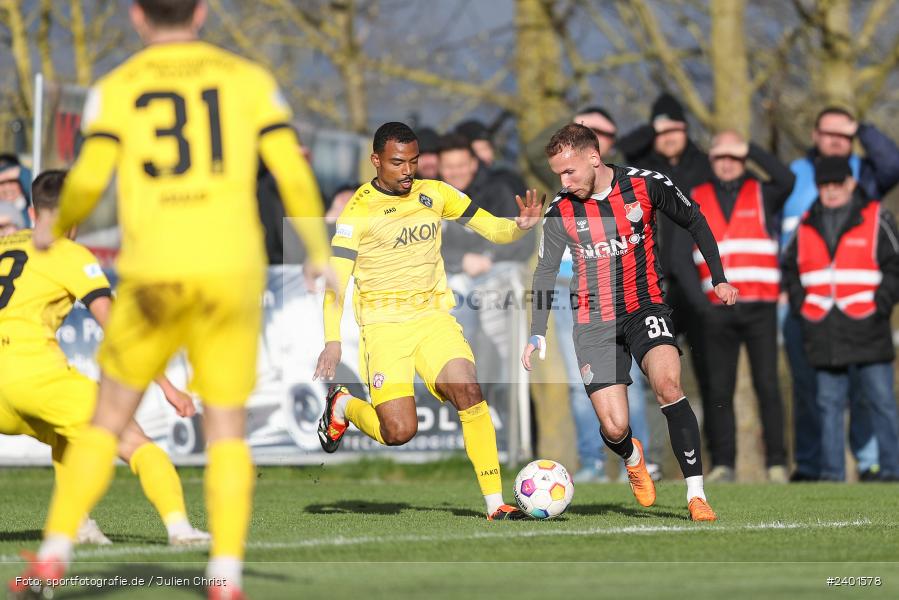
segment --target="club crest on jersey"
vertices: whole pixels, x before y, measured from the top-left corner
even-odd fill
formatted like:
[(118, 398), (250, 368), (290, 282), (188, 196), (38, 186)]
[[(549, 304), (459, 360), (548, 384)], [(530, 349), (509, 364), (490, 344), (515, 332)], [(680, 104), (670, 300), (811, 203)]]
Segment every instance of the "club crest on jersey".
[(377, 389), (381, 389), (385, 380), (385, 375), (380, 372), (376, 372), (372, 378), (372, 386)]
[(589, 230), (589, 225), (587, 219), (576, 219), (576, 231), (580, 232)]
[(594, 378), (594, 374), (592, 371), (591, 365), (588, 363), (581, 368), (581, 372), (582, 378), (584, 385), (590, 385)]
[(433, 206), (433, 200), (429, 197), (424, 194), (419, 194), (419, 202), (423, 205), (428, 208), (432, 208)]
[(639, 202), (639, 201), (631, 203), (624, 203), (625, 211), (625, 215), (628, 220), (635, 223), (641, 221), (643, 217), (643, 210)]

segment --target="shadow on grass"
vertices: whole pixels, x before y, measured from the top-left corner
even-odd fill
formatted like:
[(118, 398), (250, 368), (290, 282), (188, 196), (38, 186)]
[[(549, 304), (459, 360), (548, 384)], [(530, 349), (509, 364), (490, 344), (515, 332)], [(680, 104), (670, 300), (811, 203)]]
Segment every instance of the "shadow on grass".
[(43, 532), (40, 530), (22, 530), (20, 531), (6, 531), (0, 532), (0, 542), (5, 541), (40, 541), (43, 537)]
[(390, 515), (396, 515), (403, 511), (444, 511), (460, 517), (483, 517), (482, 513), (473, 510), (443, 505), (425, 507), (412, 505), (404, 502), (375, 502), (364, 500), (344, 500), (338, 502), (323, 504), (313, 504), (306, 507), (305, 512), (318, 515), (345, 514)]
[(642, 508), (626, 507), (617, 504), (601, 503), (595, 504), (574, 504), (568, 509), (567, 514), (586, 515), (598, 515), (617, 514), (629, 517), (644, 519), (649, 518), (671, 518), (683, 520), (687, 518), (686, 512), (675, 512), (657, 507)]
[(157, 536), (148, 536), (132, 534), (107, 534), (107, 536), (112, 542), (122, 544), (126, 543), (133, 544), (138, 544), (154, 546), (167, 546), (167, 541), (163, 535)]

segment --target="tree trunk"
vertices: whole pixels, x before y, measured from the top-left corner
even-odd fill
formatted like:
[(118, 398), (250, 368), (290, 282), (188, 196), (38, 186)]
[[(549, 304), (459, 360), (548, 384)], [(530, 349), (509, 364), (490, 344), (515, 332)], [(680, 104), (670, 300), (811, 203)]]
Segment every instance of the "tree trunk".
[(73, 0), (70, 4), (71, 16), (71, 30), (73, 38), (73, 43), (74, 59), (76, 74), (76, 80), (79, 85), (84, 86), (90, 85), (92, 78), (92, 66), (87, 49), (87, 43), (83, 8), (80, 0)]
[(749, 136), (751, 124), (751, 94), (744, 27), (745, 9), (745, 0), (712, 0), (710, 7), (711, 17), (711, 36), (710, 55), (714, 84), (714, 122), (716, 130), (734, 129), (744, 136)]
[(51, 12), (52, 4), (51, 0), (41, 0), (39, 22), (39, 26), (37, 40), (38, 49), (41, 62), (41, 71), (46, 81), (56, 81), (55, 69), (52, 56), (52, 48), (50, 40), (50, 32), (52, 25), (52, 17)]
[[(517, 31), (515, 66), (519, 102), (518, 109), (518, 131), (522, 140), (530, 140), (553, 121), (565, 114), (561, 52), (552, 28), (546, 5), (540, 0), (516, 0), (515, 26)], [(537, 360), (532, 379), (533, 417), (537, 425), (538, 437), (537, 454), (557, 460), (574, 470), (577, 463), (574, 440), (575, 436), (570, 413), (565, 371), (560, 352), (554, 348), (559, 335), (572, 335), (568, 332), (554, 331), (551, 324), (548, 338), (549, 348), (546, 361)]]
[(822, 32), (822, 63), (817, 83), (818, 97), (823, 99), (824, 105), (838, 105), (853, 110), (855, 106), (854, 55), (852, 41), (851, 0), (823, 0), (820, 5), (825, 27)]
[(354, 21), (356, 10), (356, 3), (352, 0), (332, 1), (333, 15), (337, 29), (344, 34), (339, 41), (339, 49), (334, 57), (344, 85), (350, 128), (353, 132), (364, 134), (368, 131), (367, 103), (363, 70), (359, 60), (360, 50), (355, 34)]
[(15, 0), (2, 0), (1, 6), (7, 15), (7, 25), (10, 32), (12, 53), (19, 81), (20, 99), (23, 109), (28, 113), (24, 116), (30, 117), (33, 103), (32, 69), (30, 51), (28, 44), (28, 35), (21, 11), (21, 3)]
[(517, 34), (516, 43), (515, 71), (519, 94), (518, 129), (522, 140), (529, 140), (551, 122), (565, 114), (566, 108), (563, 100), (565, 83), (560, 50), (546, 7), (541, 0), (516, 0), (515, 26)]

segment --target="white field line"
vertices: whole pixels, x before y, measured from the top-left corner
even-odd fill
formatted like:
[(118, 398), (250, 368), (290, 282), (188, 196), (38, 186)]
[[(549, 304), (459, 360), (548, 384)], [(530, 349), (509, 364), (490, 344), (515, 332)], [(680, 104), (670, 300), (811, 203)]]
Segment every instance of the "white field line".
[[(281, 542), (250, 542), (247, 546), (248, 550), (268, 550), (336, 547), (371, 544), (447, 542), (498, 539), (502, 540), (545, 537), (581, 537), (629, 534), (680, 533), (730, 533), (744, 531), (846, 528), (867, 526), (872, 522), (866, 518), (860, 520), (825, 522), (821, 521), (805, 523), (775, 521), (755, 524), (733, 525), (639, 525), (620, 527), (576, 529), (536, 529), (517, 531), (508, 527), (487, 532), (475, 532), (464, 534), (426, 535), (372, 536), (349, 537), (340, 536)], [(140, 555), (174, 555), (202, 551), (202, 546), (184, 546), (178, 547), (156, 546), (115, 545), (111, 547), (86, 548), (75, 552), (75, 561), (85, 562), (91, 559), (110, 559), (123, 556)], [(22, 558), (16, 555), (0, 555), (0, 563), (22, 562)]]

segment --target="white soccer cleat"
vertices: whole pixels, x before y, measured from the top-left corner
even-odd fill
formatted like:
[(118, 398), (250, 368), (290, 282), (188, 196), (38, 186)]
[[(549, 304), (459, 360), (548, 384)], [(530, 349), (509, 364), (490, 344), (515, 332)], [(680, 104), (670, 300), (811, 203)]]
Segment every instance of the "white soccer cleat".
[(207, 544), (211, 542), (211, 535), (207, 532), (191, 527), (189, 529), (181, 532), (170, 534), (168, 542), (170, 546), (187, 546)]
[(96, 522), (90, 518), (86, 518), (81, 524), (76, 534), (75, 541), (76, 544), (112, 545), (112, 542), (103, 533)]

